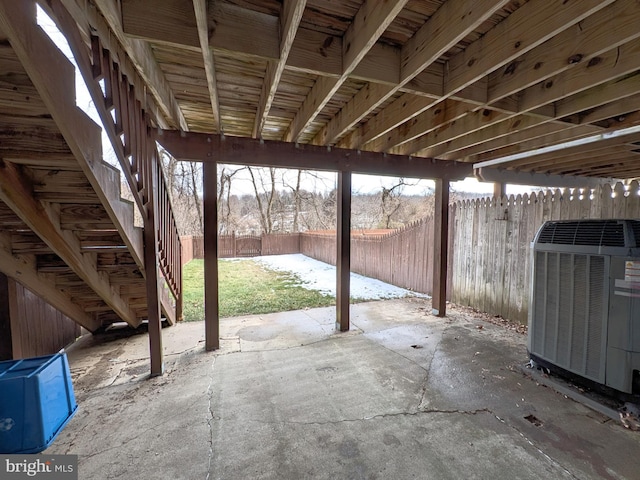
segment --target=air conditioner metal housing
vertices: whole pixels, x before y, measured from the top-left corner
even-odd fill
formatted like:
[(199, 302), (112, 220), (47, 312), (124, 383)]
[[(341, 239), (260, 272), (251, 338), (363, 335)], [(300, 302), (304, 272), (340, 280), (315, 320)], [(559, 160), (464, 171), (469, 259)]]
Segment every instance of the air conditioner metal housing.
[(532, 244), (532, 276), (529, 312), (528, 348), (531, 358), (572, 373), (578, 376), (628, 394), (637, 394), (640, 366), (640, 220), (576, 220), (572, 221), (548, 221), (538, 231)]

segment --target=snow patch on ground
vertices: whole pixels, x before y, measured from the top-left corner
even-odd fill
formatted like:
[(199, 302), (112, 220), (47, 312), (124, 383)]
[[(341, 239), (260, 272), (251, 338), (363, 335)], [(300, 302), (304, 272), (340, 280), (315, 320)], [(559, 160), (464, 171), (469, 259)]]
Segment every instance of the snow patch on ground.
[[(292, 273), (300, 279), (302, 287), (312, 290), (316, 290), (327, 295), (336, 296), (336, 267), (316, 260), (301, 254), (288, 254), (284, 255), (262, 256), (252, 258), (257, 262), (272, 270)], [(352, 298), (358, 298), (368, 300), (399, 298), (414, 296), (429, 298), (427, 295), (421, 294), (386, 283), (379, 280), (366, 277), (352, 272), (350, 279), (350, 294)]]

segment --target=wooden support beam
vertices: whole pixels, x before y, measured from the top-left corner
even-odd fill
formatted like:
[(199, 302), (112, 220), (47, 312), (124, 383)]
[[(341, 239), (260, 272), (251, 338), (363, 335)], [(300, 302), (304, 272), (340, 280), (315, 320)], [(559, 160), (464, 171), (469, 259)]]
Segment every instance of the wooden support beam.
[[(150, 376), (156, 376), (163, 375), (165, 369), (162, 336), (162, 329), (161, 308), (159, 288), (160, 288), (158, 268), (158, 209), (157, 188), (149, 188), (144, 221), (144, 239), (145, 245), (144, 252), (145, 270), (146, 296), (150, 353)], [(142, 161), (146, 163), (145, 173), (147, 185), (158, 185), (158, 174), (157, 170), (159, 159), (155, 158), (157, 152), (155, 148), (149, 148), (146, 157)], [(150, 144), (153, 140), (146, 139)]]
[(344, 149), (275, 141), (265, 141), (246, 138), (204, 134), (192, 132), (162, 131), (156, 139), (173, 157), (179, 160), (223, 163), (313, 170), (334, 171), (419, 178), (446, 178), (453, 181), (472, 175), (471, 164), (452, 161), (440, 161), (432, 159)]
[[(463, 158), (452, 153), (460, 151), (488, 141), (494, 141), (502, 137), (515, 135), (529, 128), (549, 123), (553, 119), (526, 114), (514, 116), (496, 123), (490, 122), (481, 128), (476, 129), (470, 125), (475, 131), (464, 136), (457, 135), (453, 129), (451, 133), (445, 132), (439, 139), (435, 139), (433, 132), (394, 149), (394, 153), (405, 154), (415, 154), (423, 156)], [(555, 104), (556, 111), (559, 117), (563, 117), (576, 114), (627, 97), (634, 97), (640, 90), (640, 85), (634, 75), (619, 81), (614, 81), (608, 84), (594, 87), (563, 99)], [(590, 83), (597, 80), (597, 76), (582, 75), (580, 81)], [(597, 126), (584, 126), (580, 131), (590, 127), (595, 134), (603, 131)], [(537, 97), (530, 95), (526, 96), (532, 101), (537, 98), (536, 102), (544, 100), (542, 94)], [(587, 86), (574, 83), (573, 85), (580, 90)], [(567, 88), (566, 95), (571, 95), (571, 89)], [(476, 126), (482, 126), (478, 122), (474, 122)], [(455, 134), (457, 138), (449, 138)], [(521, 145), (516, 147), (523, 149)]]
[(434, 239), (434, 254), (432, 300), (432, 313), (440, 318), (446, 316), (447, 277), (448, 257), (448, 239), (449, 235), (448, 226), (449, 213), (448, 209), (449, 199), (449, 181), (437, 179), (435, 183)]
[[(285, 37), (282, 33), (282, 18), (228, 3), (214, 2), (208, 12), (209, 24), (217, 26), (211, 32), (209, 43), (215, 52), (251, 60), (257, 57), (273, 63), (279, 61)], [(124, 31), (129, 42), (145, 42), (137, 38), (144, 38), (153, 42), (176, 45), (188, 49), (199, 47), (195, 32), (195, 26), (188, 16), (184, 18), (182, 13), (172, 16), (162, 13), (155, 14), (156, 0), (134, 0), (123, 3)], [(297, 29), (294, 42), (291, 46), (285, 69), (326, 77), (339, 78), (343, 73), (343, 37), (301, 27)], [(360, 80), (394, 87), (400, 80), (400, 49), (379, 42), (373, 45), (370, 50), (353, 70), (351, 76)], [(411, 91), (419, 94), (437, 96), (442, 94), (442, 65), (436, 77), (431, 71), (425, 77), (422, 73), (403, 87), (403, 91)], [(190, 0), (170, 0), (166, 9), (174, 9), (180, 3), (183, 9), (190, 9)], [(145, 11), (146, 15), (129, 18), (137, 15), (141, 11)], [(302, 2), (292, 0), (293, 4)], [(372, 2), (372, 6), (376, 6), (377, 2)], [(244, 33), (251, 32), (251, 36)]]
[[(534, 151), (540, 148), (591, 136), (595, 134), (609, 132), (637, 125), (640, 107), (640, 95), (636, 94), (607, 104), (601, 107), (590, 108), (585, 112), (579, 112), (572, 116), (565, 118), (566, 122), (550, 123), (513, 133), (506, 137), (499, 137), (459, 151), (452, 156), (448, 154), (442, 157), (446, 158), (464, 158), (471, 162), (484, 162), (490, 160), (494, 160), (527, 151)], [(614, 87), (607, 87), (611, 97), (619, 95), (620, 91)], [(590, 125), (592, 123), (602, 124), (602, 128)], [(627, 84), (629, 80), (624, 80), (618, 83)], [(597, 96), (591, 98), (596, 101)]]
[[(519, 100), (519, 110), (528, 111), (541, 105), (556, 101), (557, 116), (562, 117), (613, 101), (638, 93), (638, 80), (632, 76), (625, 79), (624, 75), (632, 75), (637, 72), (637, 67), (640, 60), (640, 39), (636, 39), (616, 49), (610, 50), (598, 56), (598, 60), (577, 65), (573, 68), (555, 76), (553, 79), (539, 83), (522, 91)], [(624, 79), (613, 84), (613, 89), (600, 87), (602, 91), (593, 88), (621, 77)], [(611, 93), (616, 90), (620, 92), (612, 97)], [(576, 101), (581, 98), (582, 102)]]
[[(428, 22), (403, 46), (401, 56), (401, 78), (404, 83), (413, 78), (424, 69), (449, 50), (451, 46), (457, 44), (467, 34), (489, 18), (492, 14), (509, 2), (502, 0), (484, 0), (472, 2), (461, 0), (450, 0), (443, 3)], [(456, 20), (456, 28), (451, 28), (452, 18)]]
[(477, 156), (486, 152), (498, 151), (502, 148), (537, 139), (543, 141), (547, 136), (553, 138), (565, 131), (569, 129), (576, 129), (578, 135), (582, 134), (587, 135), (596, 133), (597, 127), (586, 126), (578, 128), (564, 124), (551, 123), (536, 126), (516, 132), (508, 136), (501, 137), (474, 145), (454, 152), (443, 154), (441, 158), (450, 160), (455, 159), (463, 159), (466, 161), (476, 161)]
[[(535, 48), (531, 52), (494, 73), (490, 77), (488, 102), (494, 102), (522, 89), (517, 112), (527, 112), (561, 99), (553, 116), (562, 117), (573, 111), (579, 111), (577, 96), (570, 95), (633, 71), (637, 62), (637, 52), (633, 42), (640, 34), (635, 26), (640, 16), (640, 4), (624, 0), (610, 5), (595, 13), (577, 26), (563, 32)], [(423, 154), (436, 157), (452, 152), (449, 145), (437, 148), (441, 144), (455, 139), (452, 129), (447, 129), (447, 136), (428, 135), (397, 150), (397, 153), (412, 154), (428, 148)], [(602, 95), (602, 102), (612, 101), (611, 96), (588, 90), (582, 97), (587, 105), (583, 109), (593, 108), (594, 98)], [(514, 112), (503, 114), (499, 117), (483, 119), (483, 123), (487, 125), (515, 116)], [(630, 82), (627, 91), (616, 84), (615, 89), (619, 97), (632, 94), (635, 90)], [(385, 145), (386, 149), (401, 142), (397, 138)], [(621, 27), (611, 32), (611, 26), (613, 20)], [(552, 119), (538, 118), (538, 125)], [(549, 52), (553, 52), (554, 58), (548, 58)], [(413, 125), (412, 130), (417, 132), (418, 126)], [(611, 49), (618, 44), (620, 49)], [(458, 128), (463, 125), (457, 121)], [(545, 80), (555, 75), (552, 80)]]
[(203, 166), (203, 194), (204, 216), (204, 257), (205, 297), (205, 350), (210, 351), (220, 349), (219, 330), (218, 264), (217, 225), (218, 221), (217, 204), (217, 164), (213, 162), (205, 162)]
[[(496, 69), (512, 61), (571, 26), (577, 23), (610, 4), (614, 0), (582, 0), (578, 2), (564, 2), (556, 8), (548, 8), (547, 0), (531, 0), (519, 8), (488, 32), (449, 60), (445, 69), (445, 94), (459, 91)], [(513, 34), (514, 31), (519, 32), (516, 39)]]
[(336, 300), (336, 329), (342, 332), (350, 330), (350, 261), (351, 251), (350, 246), (351, 234), (351, 172), (341, 172), (338, 175), (337, 198), (337, 254), (336, 259), (337, 277)]
[(496, 70), (489, 75), (488, 102), (492, 102), (515, 93), (580, 64), (587, 64), (593, 58), (609, 50), (640, 37), (640, 29), (636, 28), (640, 20), (640, 4), (635, 0), (618, 0), (562, 32), (501, 68)]
[[(602, 53), (596, 62), (587, 62), (558, 74), (551, 80), (541, 82), (522, 91), (520, 96), (518, 110), (522, 112), (529, 112), (548, 104), (555, 102), (555, 116), (562, 118), (637, 94), (640, 88), (636, 78), (632, 76), (618, 81), (613, 80), (635, 71), (640, 55), (640, 40), (636, 39), (618, 48)], [(485, 115), (486, 110), (470, 113), (464, 118), (442, 132), (432, 131), (393, 150), (395, 153), (424, 155), (438, 158), (457, 150), (467, 148), (488, 139), (492, 139), (514, 132), (513, 128), (522, 129), (550, 122), (554, 118), (511, 113), (500, 113)], [(495, 128), (487, 129), (500, 123), (508, 128), (499, 133)], [(429, 119), (428, 112), (424, 112), (425, 121)], [(599, 85), (610, 81), (614, 82), (604, 85)], [(394, 138), (396, 144), (399, 140)]]
[[(467, 133), (466, 127), (471, 128), (468, 121), (473, 118), (475, 127), (495, 121), (499, 118), (508, 118), (509, 115), (490, 108), (476, 109), (478, 108), (468, 103), (452, 101), (448, 99), (438, 103), (414, 117), (400, 129), (395, 129), (365, 145), (365, 149), (375, 151), (388, 151), (393, 147), (402, 145), (432, 132), (438, 138), (446, 135), (448, 139), (460, 135), (460, 131)], [(414, 108), (415, 104), (421, 102), (412, 102), (405, 110)], [(443, 132), (438, 131), (442, 127)], [(450, 131), (455, 129), (455, 133)]]
[(306, 0), (285, 0), (283, 4), (281, 18), (281, 32), (280, 55), (278, 60), (268, 60), (266, 73), (262, 88), (252, 134), (253, 138), (261, 138), (263, 129), (284, 70), (306, 5)]
[(210, 48), (207, 9), (207, 0), (193, 0), (193, 5), (195, 12), (199, 42), (202, 53), (210, 100), (213, 117), (214, 133), (221, 132), (222, 128), (221, 125), (220, 110), (217, 85), (216, 74), (213, 53)]

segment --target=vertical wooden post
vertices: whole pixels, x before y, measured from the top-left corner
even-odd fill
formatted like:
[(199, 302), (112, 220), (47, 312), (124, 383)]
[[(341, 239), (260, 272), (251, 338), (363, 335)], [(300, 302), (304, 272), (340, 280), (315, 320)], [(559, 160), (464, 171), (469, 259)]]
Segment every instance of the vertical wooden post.
[(504, 183), (497, 182), (495, 183), (494, 184), (494, 191), (493, 196), (496, 198), (501, 198), (501, 197), (505, 196), (506, 190), (506, 184)]
[(350, 289), (350, 247), (351, 191), (351, 172), (338, 172), (337, 203), (337, 255), (336, 259), (337, 275), (336, 314), (336, 328), (340, 331), (348, 331), (350, 327), (349, 311)]
[(0, 273), (0, 361), (11, 360), (14, 358), (13, 353), (11, 328), (9, 279), (4, 274)]
[(433, 314), (443, 318), (446, 314), (446, 290), (448, 255), (448, 225), (449, 181), (444, 179), (436, 179), (435, 184), (434, 241), (434, 264), (433, 277), (432, 310)]
[[(154, 144), (142, 160), (147, 163), (146, 182), (147, 195), (146, 214), (144, 225), (144, 255), (148, 315), (148, 328), (150, 348), (151, 376), (158, 376), (164, 374), (164, 366), (161, 324), (161, 313), (158, 276), (158, 258), (157, 205), (158, 183), (159, 179), (156, 162), (158, 162), (157, 151)], [(144, 141), (152, 141), (147, 137)]]
[(207, 351), (219, 349), (219, 319), (218, 286), (218, 242), (217, 235), (218, 223), (217, 200), (217, 164), (213, 162), (203, 162), (203, 169), (204, 239), (204, 266), (205, 288), (205, 347)]

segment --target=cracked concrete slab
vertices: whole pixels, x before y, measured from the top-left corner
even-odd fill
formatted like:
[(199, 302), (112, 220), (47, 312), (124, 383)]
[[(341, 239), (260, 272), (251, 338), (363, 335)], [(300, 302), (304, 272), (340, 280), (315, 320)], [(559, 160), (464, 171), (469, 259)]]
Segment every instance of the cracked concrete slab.
[(343, 335), (334, 331), (335, 311), (331, 308), (227, 319), (221, 321), (221, 351), (204, 352), (204, 326), (200, 323), (182, 324), (163, 330), (167, 372), (163, 377), (147, 378), (147, 335), (123, 336), (117, 333), (85, 340), (70, 350), (69, 357), (80, 410), (46, 453), (78, 453), (80, 478), (263, 479), (337, 478), (398, 479), (520, 478), (633, 479), (640, 470), (640, 458), (633, 454), (640, 446), (640, 435), (524, 376), (517, 367), (526, 361), (526, 337), (490, 323), (467, 311), (450, 307), (447, 319), (432, 317), (429, 301), (414, 298), (351, 305), (353, 329)]

